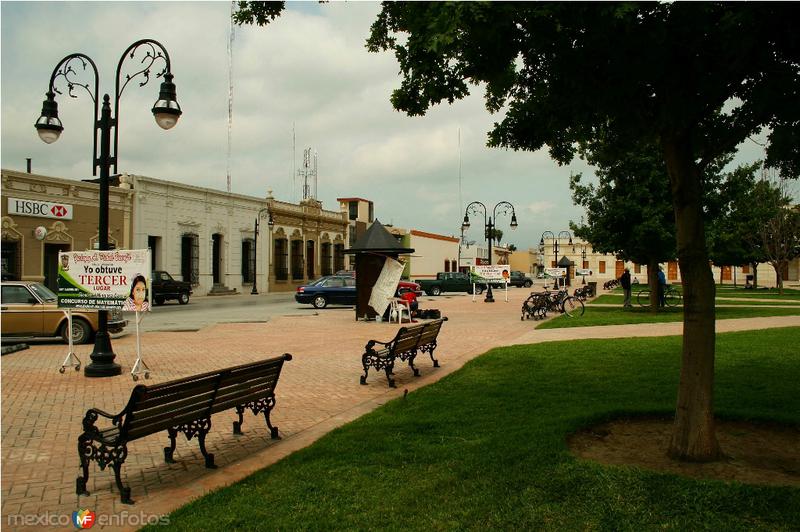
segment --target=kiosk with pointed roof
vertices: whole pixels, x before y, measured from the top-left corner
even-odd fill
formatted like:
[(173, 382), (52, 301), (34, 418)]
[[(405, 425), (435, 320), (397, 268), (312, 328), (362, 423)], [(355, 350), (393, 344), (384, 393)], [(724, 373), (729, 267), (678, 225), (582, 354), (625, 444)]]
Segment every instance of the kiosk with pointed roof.
[(400, 255), (409, 255), (415, 251), (411, 248), (404, 248), (396, 238), (376, 219), (366, 232), (348, 249), (344, 253), (355, 254), (355, 272), (357, 297), (356, 308), (356, 319), (374, 320), (378, 315), (369, 304), (372, 289), (380, 274), (387, 257), (397, 260)]

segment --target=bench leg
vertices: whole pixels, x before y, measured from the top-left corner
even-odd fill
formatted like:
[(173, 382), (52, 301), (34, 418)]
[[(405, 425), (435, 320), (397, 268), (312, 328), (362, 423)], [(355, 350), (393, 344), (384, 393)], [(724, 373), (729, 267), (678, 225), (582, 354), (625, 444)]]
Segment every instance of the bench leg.
[(80, 463), (82, 471), (82, 476), (76, 479), (76, 493), (78, 496), (90, 494), (87, 489), (87, 483), (89, 476), (89, 463), (92, 452), (91, 443), (81, 436), (78, 440), (78, 450), (80, 459)]
[(243, 435), (241, 429), (243, 422), (243, 414), (245, 407), (241, 405), (236, 407), (236, 411), (238, 415), (238, 422), (236, 421), (233, 422), (233, 435)]
[(366, 381), (368, 376), (368, 372), (369, 366), (368, 361), (369, 359), (367, 354), (366, 354), (362, 356), (362, 366), (364, 371), (364, 375), (360, 377), (360, 384), (362, 385), (366, 385), (367, 383)]
[(437, 346), (437, 344), (435, 341), (429, 346), (428, 347), (428, 352), (431, 359), (434, 367), (440, 367), (439, 364), (438, 360), (435, 358), (433, 353)]
[(198, 440), (200, 449), (205, 459), (205, 464), (206, 468), (212, 469), (216, 469), (217, 467), (214, 462), (214, 453), (208, 453), (205, 446), (205, 438), (208, 432), (208, 430), (200, 432), (198, 436)]
[(111, 465), (114, 470), (116, 484), (120, 492), (121, 502), (125, 504), (132, 504), (130, 488), (123, 486), (121, 478), (121, 468), (127, 456), (127, 446), (123, 444), (116, 447), (109, 447), (99, 442), (94, 441), (90, 435), (84, 434), (78, 438), (78, 447), (81, 464), (82, 476), (76, 478), (76, 495), (89, 495), (86, 485), (89, 477), (89, 461), (96, 461), (101, 470), (105, 470), (106, 466)]
[(280, 439), (278, 428), (272, 425), (270, 419), (270, 409), (263, 412), (267, 425), (270, 431), (271, 439)]
[(134, 504), (134, 502), (131, 498), (131, 487), (126, 487), (122, 484), (121, 475), (121, 470), (122, 462), (115, 461), (112, 465), (115, 475), (115, 481), (118, 488), (120, 492), (120, 499), (123, 504)]
[(396, 387), (394, 379), (392, 378), (393, 372), (393, 361), (392, 361), (385, 366), (385, 370), (389, 387), (391, 388), (395, 388)]
[(176, 463), (173, 457), (176, 446), (176, 439), (178, 431), (174, 428), (168, 428), (168, 435), (171, 443), (169, 447), (164, 447), (164, 455), (166, 463)]
[(411, 354), (410, 353), (408, 360), (409, 367), (412, 369), (414, 376), (419, 377), (420, 375), (419, 369), (414, 365), (414, 360), (416, 356), (416, 352), (415, 352)]

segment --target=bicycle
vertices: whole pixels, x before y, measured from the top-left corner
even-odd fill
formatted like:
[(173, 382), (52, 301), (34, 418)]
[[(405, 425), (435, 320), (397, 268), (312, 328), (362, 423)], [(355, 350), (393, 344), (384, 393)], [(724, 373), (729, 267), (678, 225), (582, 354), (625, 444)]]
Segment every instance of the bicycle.
[(583, 301), (575, 297), (569, 295), (565, 288), (553, 293), (547, 290), (543, 292), (533, 293), (523, 302), (521, 320), (533, 318), (535, 320), (544, 319), (549, 311), (557, 311), (570, 317), (579, 317), (583, 315), (585, 311), (585, 307)]
[[(664, 294), (666, 306), (672, 308), (677, 306), (682, 303), (682, 293), (669, 284), (665, 289), (665, 294)], [(650, 305), (651, 293), (649, 289), (644, 289), (637, 293), (637, 303), (643, 307), (649, 307)]]

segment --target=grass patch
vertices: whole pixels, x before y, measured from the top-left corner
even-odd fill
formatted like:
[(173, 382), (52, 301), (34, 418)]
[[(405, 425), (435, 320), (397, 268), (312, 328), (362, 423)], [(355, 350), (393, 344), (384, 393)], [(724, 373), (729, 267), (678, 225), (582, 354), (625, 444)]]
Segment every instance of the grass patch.
[[(681, 337), (573, 341), (494, 349), (441, 381), (388, 404), (240, 482), (195, 501), (170, 515), (170, 529), (181, 530), (589, 530), (791, 530), (800, 522), (800, 490), (688, 479), (629, 467), (607, 467), (574, 459), (566, 449), (565, 437), (584, 426), (623, 414), (672, 414), (674, 407), (680, 363)], [(718, 334), (715, 400), (719, 417), (756, 418), (796, 424), (800, 422), (800, 361), (781, 347), (800, 343), (800, 328)]]
[[(565, 315), (560, 315), (539, 324), (535, 329), (544, 329), (614, 325), (647, 323), (678, 322), (683, 320), (683, 309), (679, 307), (663, 309), (653, 315), (648, 308), (637, 306), (626, 310), (621, 307), (595, 307), (587, 305), (583, 316), (579, 318), (571, 318)], [(742, 306), (741, 308), (721, 307), (716, 308), (716, 319), (726, 319), (777, 316), (800, 315), (800, 305), (796, 308), (785, 308)]]
[[(774, 298), (770, 301), (757, 301), (750, 298), (739, 298), (739, 294), (721, 294), (717, 291), (717, 297), (715, 300), (717, 304), (728, 305), (773, 305), (777, 304), (786, 305), (800, 305), (800, 298), (793, 300), (789, 298)], [(601, 295), (587, 303), (587, 305), (598, 304), (615, 304), (622, 305), (624, 294), (619, 294), (614, 293), (610, 294), (605, 294)], [(632, 303), (636, 305), (636, 294), (632, 294)], [(738, 299), (726, 299), (729, 297)], [(767, 297), (763, 299), (771, 299)]]

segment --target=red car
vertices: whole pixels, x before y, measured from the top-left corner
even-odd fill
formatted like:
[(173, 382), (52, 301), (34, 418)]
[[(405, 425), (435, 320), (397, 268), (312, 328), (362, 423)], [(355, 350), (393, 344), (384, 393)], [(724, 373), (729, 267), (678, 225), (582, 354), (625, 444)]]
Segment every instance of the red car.
[[(416, 296), (421, 296), (423, 292), (420, 285), (414, 282), (400, 280), (397, 287), (398, 292), (403, 291), (409, 291), (414, 292)], [(355, 277), (355, 271), (351, 270), (342, 270), (337, 272), (336, 271), (336, 275), (349, 275)]]

